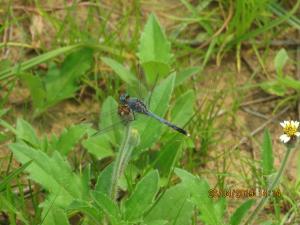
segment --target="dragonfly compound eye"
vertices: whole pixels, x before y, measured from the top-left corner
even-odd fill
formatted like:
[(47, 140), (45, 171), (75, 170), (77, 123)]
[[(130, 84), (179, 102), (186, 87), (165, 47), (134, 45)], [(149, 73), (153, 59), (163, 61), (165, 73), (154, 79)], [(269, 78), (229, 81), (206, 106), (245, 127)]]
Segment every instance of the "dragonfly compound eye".
[(119, 99), (121, 104), (126, 104), (128, 99), (129, 99), (129, 95), (125, 93), (126, 94), (122, 94)]

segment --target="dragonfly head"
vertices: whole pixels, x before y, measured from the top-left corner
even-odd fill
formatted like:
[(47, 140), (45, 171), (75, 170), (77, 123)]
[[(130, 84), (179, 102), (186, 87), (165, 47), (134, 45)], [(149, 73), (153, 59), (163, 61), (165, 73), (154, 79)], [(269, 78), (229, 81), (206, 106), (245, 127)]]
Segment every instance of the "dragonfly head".
[(126, 92), (124, 95), (123, 93), (120, 97), (120, 103), (124, 105), (127, 104), (127, 99), (128, 101), (129, 96)]

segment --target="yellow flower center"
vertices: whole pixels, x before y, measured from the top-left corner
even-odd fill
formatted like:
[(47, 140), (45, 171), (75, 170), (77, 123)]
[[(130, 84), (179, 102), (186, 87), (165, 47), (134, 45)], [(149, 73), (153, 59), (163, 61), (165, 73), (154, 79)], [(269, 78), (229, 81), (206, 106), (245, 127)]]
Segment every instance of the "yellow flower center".
[(284, 134), (288, 135), (290, 137), (296, 136), (295, 135), (297, 131), (297, 128), (293, 125), (291, 124), (289, 124), (285, 126), (283, 130)]

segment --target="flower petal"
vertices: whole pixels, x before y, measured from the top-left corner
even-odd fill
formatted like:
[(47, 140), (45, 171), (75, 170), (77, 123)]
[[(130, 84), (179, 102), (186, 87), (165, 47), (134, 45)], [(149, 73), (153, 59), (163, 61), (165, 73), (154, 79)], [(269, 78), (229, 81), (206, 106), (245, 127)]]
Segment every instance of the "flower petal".
[(300, 136), (300, 132), (296, 132), (295, 134), (298, 138)]
[(280, 136), (280, 138), (281, 142), (286, 143), (290, 140), (290, 137), (288, 135), (284, 134)]
[(299, 121), (295, 121), (295, 126), (297, 130), (299, 126)]
[(284, 128), (285, 127), (285, 123), (284, 122), (280, 122), (280, 125)]

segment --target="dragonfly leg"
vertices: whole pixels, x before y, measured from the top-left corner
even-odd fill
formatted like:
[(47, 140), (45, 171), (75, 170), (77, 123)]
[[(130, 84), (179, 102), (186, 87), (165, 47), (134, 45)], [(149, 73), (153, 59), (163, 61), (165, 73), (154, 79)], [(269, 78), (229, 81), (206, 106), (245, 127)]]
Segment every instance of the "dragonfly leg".
[(133, 117), (132, 121), (134, 121), (136, 119), (135, 114), (132, 110), (132, 115)]

